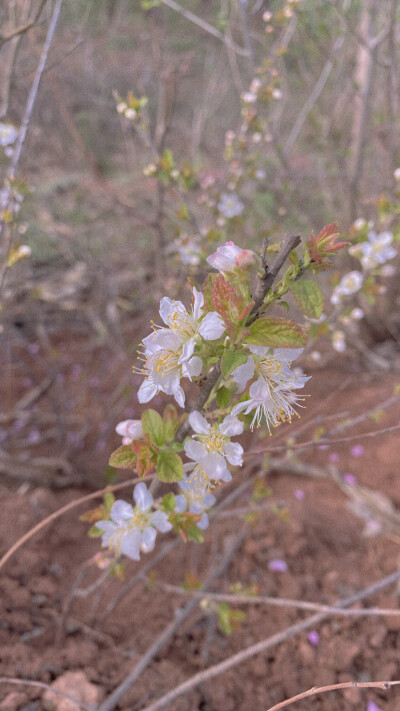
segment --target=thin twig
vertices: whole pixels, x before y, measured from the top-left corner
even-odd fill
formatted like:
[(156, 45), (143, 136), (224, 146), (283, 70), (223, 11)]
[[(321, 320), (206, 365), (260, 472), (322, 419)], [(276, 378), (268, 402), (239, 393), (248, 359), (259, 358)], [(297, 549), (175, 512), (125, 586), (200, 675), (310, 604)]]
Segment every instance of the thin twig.
[(251, 312), (251, 316), (248, 322), (248, 326), (257, 318), (259, 309), (262, 305), (266, 295), (278, 274), (282, 266), (290, 254), (302, 241), (299, 235), (288, 234), (279, 252), (270, 266), (266, 265), (264, 255), (262, 258), (264, 273), (259, 277), (254, 296), (254, 305)]
[(220, 40), (239, 55), (247, 57), (248, 53), (247, 49), (243, 49), (230, 40), (220, 31), (206, 21), (196, 15), (189, 10), (183, 8), (172, 0), (160, 0), (162, 4), (182, 15), (182, 16), (214, 37)]
[[(159, 653), (160, 649), (167, 643), (200, 602), (196, 599), (192, 599), (182, 608), (175, 613), (175, 618), (164, 630), (157, 638), (142, 657), (140, 661), (122, 682), (99, 707), (97, 711), (111, 711), (120, 700), (130, 689), (155, 656)], [(205, 582), (205, 587), (209, 587), (226, 569), (235, 554), (242, 544), (246, 534), (247, 528), (246, 526), (236, 538), (223, 558), (210, 574)]]
[[(16, 142), (14, 151), (7, 174), (7, 180), (5, 188), (4, 202), (7, 210), (11, 199), (13, 187), (12, 186), (19, 163), (26, 138), (31, 118), (37, 97), (40, 83), (44, 70), (49, 52), (53, 39), (59, 16), (63, 0), (56, 0), (54, 8), (41, 54), (32, 85), (27, 101), (23, 118)], [(0, 272), (0, 292), (3, 287), (5, 275), (7, 271), (7, 256), (11, 246), (12, 237), (9, 229), (8, 243), (5, 247), (4, 264)], [(0, 222), (0, 237), (1, 239), (6, 222), (2, 219)]]
[(400, 615), (400, 609), (387, 609), (374, 607), (370, 608), (356, 609), (348, 609), (305, 601), (268, 596), (252, 595), (253, 594), (245, 595), (221, 593), (212, 593), (200, 591), (190, 591), (178, 586), (156, 581), (155, 586), (168, 593), (194, 597), (204, 600), (209, 600), (219, 602), (226, 602), (233, 605), (267, 605), (278, 607), (297, 609), (318, 612), (325, 612), (331, 615), (335, 615), (349, 617), (358, 617), (375, 616), (379, 617), (396, 616)]
[[(157, 711), (176, 699), (199, 685), (219, 675), (253, 657), (258, 654), (287, 640), (299, 633), (314, 626), (328, 617), (328, 613), (318, 613), (310, 617), (249, 647), (221, 662), (198, 673), (163, 696), (149, 706), (145, 707), (144, 711)], [(364, 590), (340, 601), (336, 607), (347, 607), (376, 593), (397, 582), (400, 578), (400, 571), (396, 571)], [(100, 706), (99, 711), (103, 711)]]
[(353, 681), (344, 682), (321, 687), (313, 687), (308, 690), (275, 705), (266, 711), (277, 711), (294, 703), (302, 699), (321, 693), (349, 688), (357, 688), (361, 689), (366, 688), (373, 688), (387, 690), (391, 687), (400, 684), (400, 680), (393, 681), (360, 682)]

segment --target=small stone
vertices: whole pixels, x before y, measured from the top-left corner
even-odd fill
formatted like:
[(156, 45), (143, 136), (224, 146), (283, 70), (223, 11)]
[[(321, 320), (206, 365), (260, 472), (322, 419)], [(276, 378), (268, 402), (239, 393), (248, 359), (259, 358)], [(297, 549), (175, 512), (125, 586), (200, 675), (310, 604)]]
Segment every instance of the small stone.
[[(82, 671), (76, 672), (67, 672), (55, 680), (51, 687), (60, 694), (54, 694), (50, 689), (45, 692), (43, 696), (43, 706), (46, 711), (80, 711), (80, 702), (87, 704), (96, 706), (100, 700), (100, 688), (89, 682), (86, 676)], [(61, 694), (76, 698), (76, 702), (62, 696)]]
[(28, 697), (22, 692), (15, 691), (8, 694), (0, 704), (0, 711), (17, 711), (28, 701)]

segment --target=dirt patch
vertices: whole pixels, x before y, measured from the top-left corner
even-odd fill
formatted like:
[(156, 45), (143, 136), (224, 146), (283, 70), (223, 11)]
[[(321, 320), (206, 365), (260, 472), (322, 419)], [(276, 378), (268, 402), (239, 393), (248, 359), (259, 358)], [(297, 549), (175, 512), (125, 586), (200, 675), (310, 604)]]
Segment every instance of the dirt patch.
[[(98, 542), (86, 538), (86, 526), (77, 519), (86, 506), (60, 517), (19, 549), (3, 570), (0, 582), (0, 661), (3, 675), (51, 683), (67, 671), (81, 671), (107, 695), (121, 682), (187, 599), (160, 588), (163, 583), (183, 585), (185, 571), (202, 580), (214, 561), (220, 559), (244, 522), (243, 513), (256, 506), (257, 511), (248, 521), (248, 533), (238, 553), (212, 590), (226, 593), (250, 588), (259, 594), (329, 604), (365, 588), (397, 569), (400, 536), (394, 525), (372, 537), (365, 536), (369, 524), (348, 507), (349, 498), (333, 481), (294, 474), (282, 467), (280, 472), (265, 474), (257, 467), (238, 475), (236, 481), (248, 479), (249, 486), (207, 531), (205, 545), (179, 544), (153, 569), (150, 585), (138, 580), (118, 602), (116, 598), (151, 556), (144, 557), (140, 565), (128, 562), (124, 582), (111, 578), (104, 579), (104, 572), (87, 562), (99, 551)], [(312, 686), (346, 681), (392, 680), (400, 677), (399, 633), (400, 616), (350, 618), (332, 617), (232, 669), (173, 702), (165, 708), (221, 711), (263, 709)], [(263, 639), (289, 627), (312, 612), (258, 605), (233, 606), (246, 612), (245, 622), (228, 637), (219, 631), (215, 609), (196, 609), (116, 707), (120, 709), (139, 709), (196, 673)], [(365, 432), (398, 424), (400, 408), (395, 405), (375, 423), (370, 417), (359, 423), (354, 440), (311, 449), (298, 460), (319, 468), (334, 463), (353, 485), (378, 489), (399, 505), (398, 440), (395, 431), (377, 439), (358, 437)], [(310, 407), (294, 430), (303, 427), (297, 442), (310, 440), (319, 424), (317, 402), (329, 404), (329, 414), (370, 409), (392, 393), (395, 380), (392, 376), (360, 382), (353, 377), (342, 391), (343, 373), (324, 371), (315, 372), (310, 389), (314, 410)], [(74, 486), (59, 492), (30, 484), (13, 486), (7, 481), (1, 488), (1, 552), (51, 512), (87, 492)], [(381, 692), (352, 689), (311, 698), (297, 708), (318, 711), (366, 709), (368, 700), (373, 700), (382, 711), (395, 711), (400, 699), (399, 691)], [(38, 688), (1, 686), (0, 698), (7, 699), (7, 708), (41, 711), (43, 691)], [(398, 589), (394, 585), (359, 605), (398, 608)], [(255, 505), (251, 498), (254, 474), (274, 492)], [(290, 433), (288, 428), (270, 441), (254, 441), (253, 447), (278, 443)], [(105, 615), (112, 600), (115, 608)]]

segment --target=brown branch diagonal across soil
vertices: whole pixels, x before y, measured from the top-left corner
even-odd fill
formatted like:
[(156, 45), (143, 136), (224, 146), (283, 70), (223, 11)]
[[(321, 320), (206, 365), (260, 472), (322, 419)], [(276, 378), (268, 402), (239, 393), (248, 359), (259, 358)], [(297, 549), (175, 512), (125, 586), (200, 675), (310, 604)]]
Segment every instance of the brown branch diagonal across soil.
[[(287, 607), (291, 608), (317, 612), (325, 612), (331, 615), (336, 615), (349, 617), (378, 616), (400, 616), (400, 609), (387, 609), (374, 607), (370, 608), (356, 609), (348, 609), (300, 600), (281, 598), (259, 595), (245, 595), (221, 593), (213, 593), (198, 591), (191, 591), (171, 584), (159, 582), (155, 582), (155, 586), (166, 592), (179, 595), (195, 597), (200, 599), (239, 605), (268, 605), (276, 607)], [(148, 583), (149, 579), (143, 576)]]
[(308, 690), (275, 705), (266, 711), (277, 711), (290, 705), (302, 699), (304, 699), (317, 694), (338, 690), (350, 688), (359, 688), (357, 689), (373, 688), (387, 690), (391, 687), (398, 685), (400, 685), (400, 680), (396, 680), (392, 681), (360, 682), (351, 681), (339, 683), (322, 687), (313, 687)]
[[(322, 612), (311, 616), (263, 640), (244, 649), (225, 660), (196, 674), (169, 692), (149, 706), (144, 707), (143, 711), (157, 711), (173, 701), (177, 698), (193, 689), (202, 683), (206, 682), (253, 657), (271, 648), (316, 625), (329, 617), (329, 613)], [(343, 599), (336, 604), (338, 608), (350, 606), (384, 589), (400, 580), (400, 571), (396, 571), (360, 592)], [(104, 710), (100, 707), (99, 711)]]
[[(97, 711), (111, 711), (119, 701), (128, 691), (162, 648), (171, 638), (187, 618), (198, 605), (200, 600), (193, 598), (182, 608), (176, 612), (174, 619), (157, 638), (142, 657), (140, 661), (122, 682), (99, 707)], [(211, 572), (205, 582), (205, 589), (215, 582), (227, 568), (231, 560), (242, 544), (246, 534), (247, 526), (242, 531), (236, 538), (222, 559)]]

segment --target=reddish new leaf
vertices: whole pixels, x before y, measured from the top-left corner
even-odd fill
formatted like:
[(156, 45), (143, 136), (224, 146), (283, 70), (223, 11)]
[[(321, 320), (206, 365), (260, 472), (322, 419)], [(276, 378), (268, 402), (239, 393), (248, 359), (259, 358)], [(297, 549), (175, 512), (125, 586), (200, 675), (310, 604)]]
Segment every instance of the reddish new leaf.
[(155, 468), (157, 457), (155, 450), (147, 443), (141, 440), (132, 442), (131, 447), (137, 457), (136, 466), (137, 471), (140, 477), (143, 477)]

